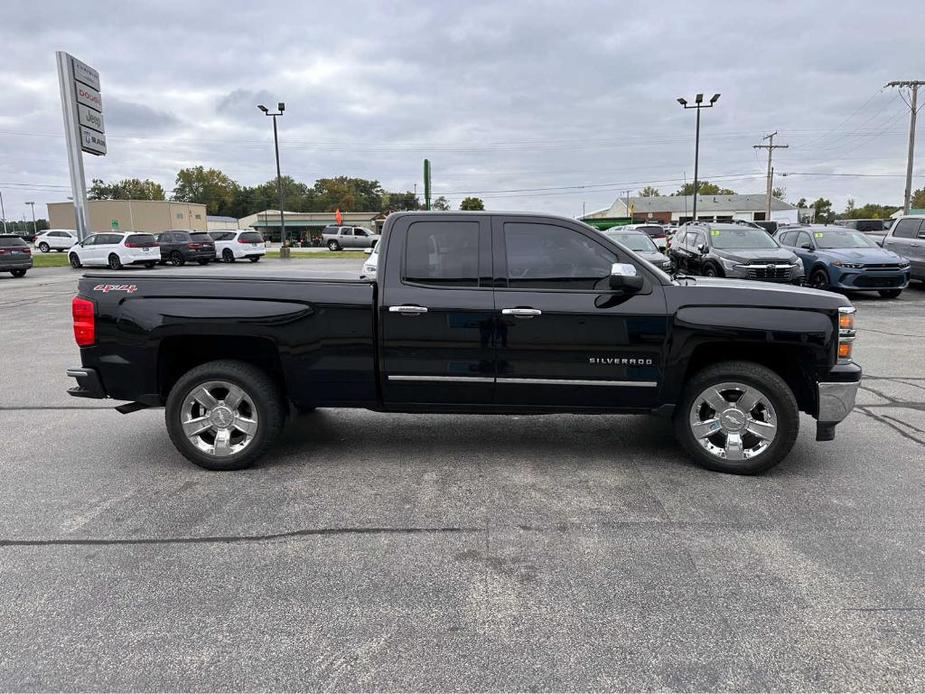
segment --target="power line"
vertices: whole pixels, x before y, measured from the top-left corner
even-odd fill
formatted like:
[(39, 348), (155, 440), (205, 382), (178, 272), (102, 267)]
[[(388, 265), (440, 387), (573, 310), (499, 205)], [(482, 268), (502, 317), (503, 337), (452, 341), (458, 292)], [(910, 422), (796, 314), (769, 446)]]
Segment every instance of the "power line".
[(773, 178), (772, 155), (774, 149), (782, 149), (789, 148), (789, 145), (774, 145), (774, 137), (779, 133), (776, 131), (765, 136), (762, 140), (768, 140), (768, 144), (761, 144), (753, 145), (753, 149), (767, 149), (768, 153), (767, 176), (767, 189), (766, 220), (771, 220), (771, 210), (773, 186)]

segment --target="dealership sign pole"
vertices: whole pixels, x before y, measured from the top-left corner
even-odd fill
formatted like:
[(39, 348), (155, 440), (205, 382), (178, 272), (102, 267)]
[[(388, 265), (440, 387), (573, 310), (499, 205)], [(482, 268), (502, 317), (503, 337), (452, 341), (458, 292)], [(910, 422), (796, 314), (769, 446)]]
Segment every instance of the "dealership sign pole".
[(76, 219), (77, 232), (80, 240), (86, 238), (88, 231), (88, 217), (86, 189), (82, 153), (86, 152), (97, 156), (106, 155), (106, 144), (99, 76), (97, 71), (63, 51), (57, 51), (56, 54), (71, 183)]

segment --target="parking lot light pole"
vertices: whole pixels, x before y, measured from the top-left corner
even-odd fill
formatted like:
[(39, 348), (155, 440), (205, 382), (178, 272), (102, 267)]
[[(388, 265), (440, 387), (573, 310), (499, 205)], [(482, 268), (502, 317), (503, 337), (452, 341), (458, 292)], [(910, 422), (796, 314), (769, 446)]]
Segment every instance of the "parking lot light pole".
[(27, 201), (25, 204), (30, 206), (32, 211), (33, 233), (33, 237), (36, 235), (37, 231), (35, 216), (34, 209), (34, 205), (35, 205), (34, 201)]
[(5, 215), (5, 209), (3, 205), (3, 201), (2, 192), (0, 192), (0, 218), (2, 218), (3, 228), (3, 232), (7, 234), (7, 225)]
[(265, 105), (261, 104), (257, 106), (265, 115), (273, 117), (273, 127), (275, 151), (277, 174), (277, 179), (280, 210), (280, 220), (281, 244), (280, 257), (286, 257), (289, 255), (287, 242), (288, 240), (285, 228), (284, 211), (284, 203), (279, 154), (277, 121), (277, 117), (282, 116), (285, 109), (285, 102), (278, 102), (278, 111), (272, 114)]
[(693, 186), (693, 203), (692, 218), (695, 223), (697, 220), (697, 196), (699, 185), (698, 175), (699, 155), (700, 112), (702, 108), (712, 108), (720, 97), (719, 93), (714, 94), (708, 104), (703, 104), (703, 93), (698, 93), (695, 98), (695, 104), (690, 106), (684, 98), (678, 98), (677, 101), (684, 109), (696, 109), (695, 152), (694, 177)]

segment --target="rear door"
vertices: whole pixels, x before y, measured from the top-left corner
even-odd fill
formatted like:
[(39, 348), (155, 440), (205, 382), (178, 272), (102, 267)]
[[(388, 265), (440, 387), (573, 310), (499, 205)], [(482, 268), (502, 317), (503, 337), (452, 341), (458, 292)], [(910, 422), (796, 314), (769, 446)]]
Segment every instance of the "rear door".
[(594, 408), (647, 407), (655, 404), (662, 366), (661, 356), (667, 328), (664, 292), (660, 283), (647, 276), (645, 289), (634, 294), (610, 289), (609, 276), (614, 262), (628, 262), (637, 267), (638, 274), (649, 274), (629, 256), (607, 243), (604, 237), (580, 226), (539, 217), (498, 217), (493, 222), (497, 335), (496, 342), (497, 377), (496, 402), (500, 405), (530, 408)]
[(392, 230), (386, 258), (380, 258), (378, 282), (382, 292), (379, 309), (382, 353), (382, 379), (383, 399), (387, 406), (440, 405), (449, 407), (492, 403), (494, 389), (493, 298), (492, 289), (490, 225), (488, 216), (440, 216), (431, 220), (419, 217), (398, 218)]
[(884, 239), (883, 247), (909, 259), (911, 264), (912, 276), (918, 279), (925, 279), (925, 223), (919, 218), (904, 217), (899, 219), (894, 226), (891, 234)]

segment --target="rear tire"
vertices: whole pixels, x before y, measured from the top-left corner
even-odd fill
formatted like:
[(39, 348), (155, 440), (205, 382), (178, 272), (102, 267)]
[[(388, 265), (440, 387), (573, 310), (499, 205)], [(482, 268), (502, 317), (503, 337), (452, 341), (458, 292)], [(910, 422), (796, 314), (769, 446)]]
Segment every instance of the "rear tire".
[(886, 290), (879, 290), (878, 292), (881, 297), (889, 299), (896, 298), (900, 296), (903, 290), (901, 289), (888, 289)]
[[(182, 376), (172, 387), (166, 401), (165, 420), (169, 435), (177, 450), (193, 463), (208, 470), (227, 471), (243, 469), (251, 466), (270, 449), (281, 430), (285, 415), (283, 408), (284, 400), (277, 385), (264, 370), (245, 362), (230, 360), (217, 360), (195, 367)], [(184, 421), (190, 426), (190, 414), (186, 408), (194, 392), (206, 384), (229, 384), (241, 389), (243, 393), (242, 401), (254, 407), (250, 417), (256, 422), (254, 434), (241, 450), (223, 456), (203, 450), (200, 446), (208, 447), (209, 430), (190, 437), (184, 431)], [(243, 434), (232, 425), (228, 428), (235, 432), (230, 440), (232, 448)], [(204, 422), (216, 419), (224, 423), (223, 412), (201, 418)], [(218, 401), (212, 412), (224, 407), (225, 399), (231, 397), (229, 392)], [(222, 391), (211, 386), (210, 393)], [(218, 442), (214, 435), (213, 449)]]
[(222, 251), (222, 261), (226, 263), (231, 263), (235, 262), (234, 252), (227, 248)]
[[(799, 410), (793, 393), (788, 385), (777, 373), (760, 364), (744, 361), (729, 361), (715, 364), (705, 368), (689, 380), (674, 415), (674, 430), (679, 443), (698, 465), (711, 470), (735, 474), (754, 474), (762, 472), (778, 464), (792, 449), (799, 430)], [(755, 397), (757, 404), (747, 410), (741, 418), (736, 415), (728, 419), (707, 403), (700, 409), (703, 395), (714, 386), (727, 386), (740, 385)], [(735, 426), (744, 426), (738, 438), (742, 459), (726, 457), (736, 453), (736, 446), (729, 447), (730, 438), (723, 423), (729, 421)], [(761, 439), (749, 433), (749, 429), (768, 431), (774, 425), (773, 436), (768, 443), (749, 456), (749, 452), (762, 445)], [(708, 438), (694, 434), (694, 421), (701, 424), (714, 421), (715, 426), (702, 428), (697, 432), (712, 431)], [(726, 401), (723, 406), (741, 413), (737, 401)], [(723, 393), (735, 392), (724, 388)]]
[(108, 260), (108, 266), (110, 270), (116, 271), (122, 269), (122, 264), (121, 260), (117, 254), (114, 253), (109, 255)]
[(329, 240), (326, 245), (330, 251), (335, 252), (341, 250), (339, 242), (335, 240)]
[(43, 253), (48, 253), (50, 249), (49, 245), (45, 242), (41, 242), (39, 245), (39, 250)]
[(27, 271), (27, 269), (15, 269), (10, 271), (12, 276), (15, 278), (21, 278), (25, 276)]
[(70, 253), (68, 259), (69, 257), (69, 262), (72, 268), (77, 269), (81, 269), (82, 265), (78, 255), (75, 253)]
[(210, 261), (207, 259), (201, 259), (197, 261), (199, 265), (204, 266), (208, 264), (209, 264)]

